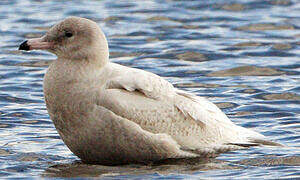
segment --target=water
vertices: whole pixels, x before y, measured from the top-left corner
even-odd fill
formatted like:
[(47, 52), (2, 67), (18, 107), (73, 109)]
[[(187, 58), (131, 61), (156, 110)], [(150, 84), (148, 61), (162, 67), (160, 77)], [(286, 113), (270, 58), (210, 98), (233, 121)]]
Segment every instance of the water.
[[(263, 0), (215, 1), (97, 1), (21, 0), (1, 0), (0, 5), (0, 115), (1, 119), (0, 124), (0, 178), (61, 177), (89, 177), (147, 179), (153, 178), (188, 179), (199, 178), (227, 179), (237, 178), (293, 178), (300, 177), (300, 108), (299, 104), (300, 38), (300, 1), (286, 0), (267, 1)], [(111, 60), (124, 65), (144, 69), (163, 76), (179, 88), (208, 98), (217, 104), (236, 124), (256, 130), (273, 140), (289, 146), (282, 148), (259, 147), (222, 154), (215, 159), (204, 159), (200, 162), (183, 162), (149, 166), (136, 165), (118, 166), (112, 167), (82, 164), (66, 147), (60, 139), (46, 111), (42, 91), (42, 79), (48, 64), (56, 57), (44, 51), (22, 52), (17, 51), (18, 46), (25, 38), (40, 37), (50, 26), (68, 16), (79, 16), (93, 19), (102, 27), (109, 41)]]

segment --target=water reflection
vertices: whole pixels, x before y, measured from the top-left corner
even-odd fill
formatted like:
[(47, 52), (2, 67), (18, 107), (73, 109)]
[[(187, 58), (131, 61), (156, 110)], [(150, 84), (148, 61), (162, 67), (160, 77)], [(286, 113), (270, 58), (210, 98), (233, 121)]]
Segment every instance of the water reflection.
[(150, 176), (150, 177), (181, 174), (182, 175), (187, 174), (191, 174), (199, 172), (207, 171), (224, 170), (229, 170), (246, 169), (250, 167), (259, 167), (286, 166), (300, 166), (300, 156), (289, 157), (285, 157), (269, 156), (268, 157), (248, 159), (243, 160), (234, 162), (234, 163), (221, 160), (213, 159), (193, 159), (187, 160), (187, 159), (174, 162), (163, 162), (163, 164), (149, 165), (135, 165), (113, 166), (92, 165), (84, 164), (79, 161), (74, 162), (66, 164), (59, 164), (51, 166), (45, 170), (42, 174), (42, 176), (47, 177), (112, 177), (129, 177), (140, 176), (145, 177)]

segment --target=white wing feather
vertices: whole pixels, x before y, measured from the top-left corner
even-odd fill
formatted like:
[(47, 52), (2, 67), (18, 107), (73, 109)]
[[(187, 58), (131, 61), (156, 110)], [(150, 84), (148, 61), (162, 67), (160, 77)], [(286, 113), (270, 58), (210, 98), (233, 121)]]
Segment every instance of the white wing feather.
[(176, 89), (169, 82), (154, 74), (141, 70), (126, 67), (112, 63), (109, 71), (114, 73), (107, 82), (104, 90), (99, 93), (98, 104), (110, 110), (120, 116), (136, 123), (143, 129), (152, 133), (164, 133), (169, 135), (180, 145), (182, 149), (188, 149), (192, 151), (199, 151), (199, 152), (216, 150), (220, 151), (238, 148), (229, 144), (244, 144), (249, 143), (249, 138), (258, 139), (264, 139), (263, 135), (236, 125), (232, 123), (222, 111), (216, 106), (204, 98)]

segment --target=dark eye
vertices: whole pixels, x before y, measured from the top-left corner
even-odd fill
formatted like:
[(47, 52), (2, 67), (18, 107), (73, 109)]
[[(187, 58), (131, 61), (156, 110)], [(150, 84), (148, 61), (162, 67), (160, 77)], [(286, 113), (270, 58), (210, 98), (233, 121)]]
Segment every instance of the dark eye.
[(65, 36), (68, 37), (68, 38), (73, 36), (74, 35), (70, 32), (65, 32)]

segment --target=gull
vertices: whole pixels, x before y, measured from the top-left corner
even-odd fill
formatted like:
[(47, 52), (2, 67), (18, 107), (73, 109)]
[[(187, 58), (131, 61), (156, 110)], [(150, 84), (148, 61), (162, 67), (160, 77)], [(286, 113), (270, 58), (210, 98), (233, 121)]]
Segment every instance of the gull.
[(274, 142), (267, 140), (265, 136), (252, 130), (235, 125), (218, 107), (206, 99), (184, 91), (174, 88), (172, 84), (156, 74), (139, 69), (131, 68), (110, 62), (108, 44), (104, 34), (96, 23), (88, 19), (77, 17), (69, 17), (54, 26), (42, 37), (27, 40), (20, 45), (19, 50), (46, 50), (56, 55), (57, 59), (49, 67), (44, 77), (43, 87), (45, 100), (48, 112), (61, 138), (71, 151), (85, 163), (111, 165), (134, 163), (143, 163), (159, 161), (167, 159), (214, 157), (220, 153), (260, 145), (280, 145)]

